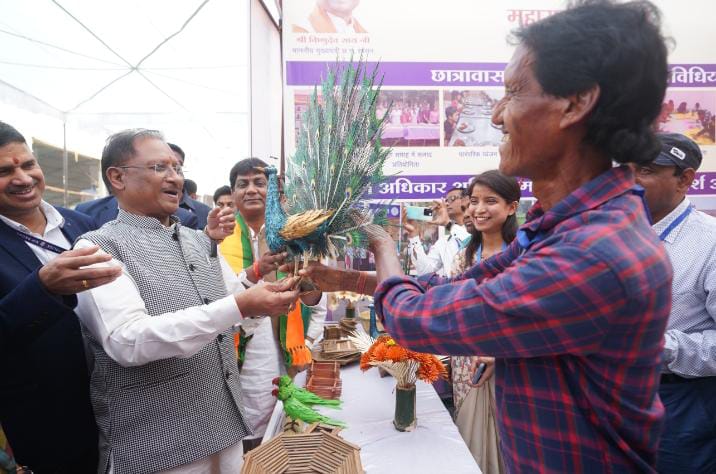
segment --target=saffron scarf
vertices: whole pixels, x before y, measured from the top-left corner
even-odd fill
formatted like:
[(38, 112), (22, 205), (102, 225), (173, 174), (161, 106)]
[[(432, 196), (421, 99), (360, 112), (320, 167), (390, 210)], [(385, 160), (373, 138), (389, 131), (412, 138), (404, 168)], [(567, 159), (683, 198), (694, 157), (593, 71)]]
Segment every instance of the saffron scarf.
[[(311, 360), (311, 353), (305, 345), (305, 337), (311, 317), (311, 309), (297, 301), (287, 315), (279, 316), (279, 341), (284, 354), (284, 359), (287, 367), (308, 364)], [(254, 258), (249, 229), (241, 215), (237, 211), (236, 216), (237, 224), (233, 234), (225, 239), (220, 246), (221, 253), (236, 274), (252, 266)], [(243, 364), (246, 346), (251, 337), (240, 332), (235, 335), (235, 344), (238, 360)], [(279, 274), (279, 279), (285, 275)]]

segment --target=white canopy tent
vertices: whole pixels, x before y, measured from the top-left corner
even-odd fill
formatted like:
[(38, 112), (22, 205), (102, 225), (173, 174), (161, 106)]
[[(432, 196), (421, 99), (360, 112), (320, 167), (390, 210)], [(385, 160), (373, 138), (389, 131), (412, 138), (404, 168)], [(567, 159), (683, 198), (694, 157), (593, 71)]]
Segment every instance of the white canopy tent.
[[(73, 181), (89, 169), (84, 165), (73, 174), (73, 162), (78, 163), (82, 155), (98, 158), (107, 135), (122, 129), (142, 127), (161, 130), (169, 141), (180, 145), (187, 152), (186, 175), (198, 182), (200, 193), (208, 194), (228, 181), (228, 170), (234, 162), (250, 154), (250, 93), (249, 0), (103, 0), (91, 2), (84, 0), (2, 0), (0, 10), (0, 119), (17, 127), (26, 137), (70, 152), (65, 161), (63, 176), (70, 189)], [(64, 204), (70, 204), (90, 196), (73, 191), (75, 196), (64, 194)], [(93, 185), (100, 185), (97, 174), (90, 177)], [(52, 163), (53, 170), (64, 168)]]

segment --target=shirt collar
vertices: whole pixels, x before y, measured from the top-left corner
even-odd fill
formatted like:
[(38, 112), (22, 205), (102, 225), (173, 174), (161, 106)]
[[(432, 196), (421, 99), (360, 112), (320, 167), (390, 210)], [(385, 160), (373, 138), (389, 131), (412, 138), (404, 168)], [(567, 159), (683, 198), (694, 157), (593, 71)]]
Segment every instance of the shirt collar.
[[(658, 222), (652, 225), (652, 229), (659, 235), (677, 218), (688, 208), (692, 206), (689, 200), (686, 196), (678, 206), (677, 206), (668, 214)], [(673, 243), (677, 236), (685, 221), (684, 220), (666, 236), (664, 240), (670, 243)]]
[[(167, 228), (156, 218), (147, 216), (142, 216), (131, 213), (119, 208), (119, 211), (116, 220), (130, 225), (135, 227), (146, 228), (163, 229)], [(169, 227), (171, 227), (179, 222), (179, 219), (173, 215), (170, 218), (170, 223)]]
[(264, 230), (265, 224), (261, 226), (258, 233), (255, 232), (251, 227), (247, 225), (247, 227), (248, 229), (252, 240), (255, 240), (262, 236), (262, 231)]
[(351, 16), (347, 21), (341, 17), (332, 14), (326, 11), (326, 15), (330, 18), (337, 30), (339, 32), (350, 29), (353, 30), (354, 28), (353, 23), (353, 19)]
[(611, 169), (601, 174), (577, 189), (557, 203), (553, 208), (544, 213), (539, 201), (528, 211), (526, 222), (522, 227), (523, 230), (534, 233), (546, 231), (552, 228), (561, 222), (573, 216), (597, 207), (608, 201), (633, 189), (635, 182), (632, 171), (626, 166), (619, 166)]
[[(64, 217), (51, 205), (43, 200), (42, 199), (39, 206), (47, 221), (43, 236), (55, 228), (62, 228), (65, 223)], [(28, 233), (32, 233), (32, 231), (24, 225), (0, 214), (0, 219), (13, 229)]]

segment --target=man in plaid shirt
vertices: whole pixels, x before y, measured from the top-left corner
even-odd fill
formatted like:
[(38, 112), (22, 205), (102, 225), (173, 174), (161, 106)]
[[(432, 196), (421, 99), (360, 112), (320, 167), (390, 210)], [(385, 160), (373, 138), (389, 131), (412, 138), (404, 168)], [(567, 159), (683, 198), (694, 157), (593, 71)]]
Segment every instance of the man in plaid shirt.
[(376, 308), (389, 332), (400, 343), (416, 351), (460, 355), (489, 354), (496, 357), (496, 391), (502, 448), (509, 472), (653, 472), (664, 411), (658, 393), (663, 336), (670, 308), (672, 271), (667, 255), (652, 230), (631, 170), (625, 166), (612, 168), (612, 161), (647, 163), (659, 148), (649, 126), (658, 115), (667, 83), (666, 48), (660, 30), (658, 9), (646, 1), (620, 4), (604, 1), (584, 2), (516, 32), (517, 48), (505, 71), (505, 95), (493, 111), (493, 123), (503, 129), (500, 170), (507, 175), (531, 178), (537, 202), (510, 248), (450, 281), (432, 274), (416, 279), (402, 275), (393, 242), (386, 235), (373, 240), (377, 271)]

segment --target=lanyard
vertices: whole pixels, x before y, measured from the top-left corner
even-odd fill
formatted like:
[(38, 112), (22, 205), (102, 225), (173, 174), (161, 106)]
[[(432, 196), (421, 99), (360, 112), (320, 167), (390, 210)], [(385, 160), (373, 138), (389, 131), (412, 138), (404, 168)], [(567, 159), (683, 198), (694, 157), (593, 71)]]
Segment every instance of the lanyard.
[(690, 214), (692, 208), (689, 206), (659, 235), (659, 240), (664, 241), (673, 230)]
[(27, 242), (37, 246), (45, 250), (51, 251), (57, 254), (67, 251), (68, 250), (61, 247), (29, 234), (16, 230), (17, 235), (21, 238)]
[[(482, 246), (481, 244), (478, 248), (477, 254), (476, 257), (476, 262), (481, 262), (482, 260)], [(502, 251), (506, 250), (507, 246), (508, 245), (504, 242), (503, 241), (502, 247)]]

